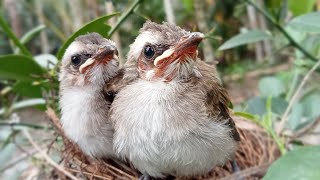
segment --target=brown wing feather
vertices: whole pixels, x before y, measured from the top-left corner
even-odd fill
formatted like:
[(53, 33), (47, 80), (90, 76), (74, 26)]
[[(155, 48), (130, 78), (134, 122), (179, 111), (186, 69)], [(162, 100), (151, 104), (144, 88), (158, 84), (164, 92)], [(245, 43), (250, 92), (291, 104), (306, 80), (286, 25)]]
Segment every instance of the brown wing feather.
[(128, 84), (128, 82), (123, 78), (124, 76), (124, 69), (120, 69), (117, 74), (116, 76), (111, 79), (105, 84), (103, 89), (104, 93), (111, 94), (115, 94), (119, 92), (122, 88)]
[(202, 61), (198, 61), (198, 62), (197, 66), (203, 77), (200, 78), (200, 84), (203, 88), (205, 91), (207, 95), (206, 104), (207, 102), (207, 111), (209, 115), (209, 116), (216, 117), (222, 117), (221, 120), (223, 120), (228, 119), (227, 124), (232, 130), (231, 132), (233, 137), (236, 141), (240, 141), (240, 136), (237, 130), (234, 122), (230, 115), (230, 111), (229, 110), (228, 105), (230, 101), (228, 94), (225, 88), (221, 85), (219, 80), (216, 77), (216, 71), (214, 66), (209, 65)]

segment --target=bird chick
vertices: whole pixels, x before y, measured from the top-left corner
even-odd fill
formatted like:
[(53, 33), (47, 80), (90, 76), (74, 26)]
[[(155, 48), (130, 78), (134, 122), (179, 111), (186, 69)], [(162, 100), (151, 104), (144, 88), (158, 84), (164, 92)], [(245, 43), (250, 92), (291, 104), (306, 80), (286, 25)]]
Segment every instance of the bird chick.
[(67, 137), (79, 146), (84, 153), (91, 157), (98, 158), (112, 158), (115, 156), (112, 145), (113, 135), (113, 130), (110, 119), (108, 115), (113, 98), (113, 94), (107, 94), (103, 93), (103, 88), (106, 83), (116, 76), (119, 68), (118, 53), (115, 43), (113, 41), (103, 38), (99, 33), (91, 33), (77, 37), (66, 50), (62, 60), (61, 70), (59, 78), (60, 84), (60, 96), (61, 118), (62, 126)]
[(204, 174), (216, 166), (224, 164), (227, 160), (232, 158), (240, 138), (234, 123), (229, 114), (228, 105), (229, 101), (227, 92), (221, 85), (216, 75), (215, 68), (197, 58), (197, 47), (205, 35), (198, 32), (188, 32), (177, 26), (168, 23), (158, 24), (148, 21), (144, 25), (135, 41), (130, 47), (126, 64), (124, 78), (133, 81), (117, 94), (111, 108), (111, 119), (114, 124), (115, 131), (114, 138), (114, 145), (116, 153), (123, 158), (127, 158), (138, 170), (144, 174), (143, 178), (150, 176), (158, 178), (162, 178), (168, 175), (181, 176), (188, 176)]

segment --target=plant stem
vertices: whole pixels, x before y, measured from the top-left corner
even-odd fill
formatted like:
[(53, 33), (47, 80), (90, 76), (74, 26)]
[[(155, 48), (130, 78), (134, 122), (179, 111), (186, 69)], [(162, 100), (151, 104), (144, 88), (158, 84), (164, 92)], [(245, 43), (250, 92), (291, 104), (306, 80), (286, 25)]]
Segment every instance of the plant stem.
[(284, 155), (287, 151), (283, 142), (279, 137), (274, 131), (272, 128), (267, 128), (267, 131), (271, 136), (276, 143), (282, 155)]
[(38, 125), (34, 124), (22, 123), (16, 123), (4, 122), (0, 122), (0, 126), (15, 126), (26, 127), (36, 129), (49, 129), (49, 127)]
[(300, 72), (299, 72), (298, 68), (295, 68), (293, 74), (293, 78), (291, 82), (292, 82), (288, 92), (286, 96), (286, 100), (289, 101), (291, 99), (294, 92), (294, 91), (298, 85), (299, 82), (301, 78)]
[(124, 21), (124, 20), (128, 18), (129, 16), (134, 10), (143, 0), (135, 0), (134, 2), (129, 8), (119, 19), (115, 25), (115, 26), (112, 27), (108, 34), (109, 39), (112, 35), (119, 27)]
[(25, 46), (23, 46), (19, 40), (14, 33), (13, 33), (8, 24), (7, 24), (2, 16), (0, 16), (0, 25), (3, 29), (4, 31), (13, 42), (20, 50), (24, 55), (32, 57), (32, 54), (27, 50)]
[(284, 28), (271, 16), (264, 10), (262, 9), (256, 4), (251, 0), (245, 0), (247, 3), (251, 5), (259, 12), (279, 30), (288, 40), (290, 43), (292, 45), (299, 50), (308, 58), (314, 61), (318, 61), (318, 59), (314, 56), (311, 54), (301, 46), (300, 45), (300, 44), (296, 42)]
[(320, 60), (318, 60), (318, 61), (307, 73), (300, 84), (299, 85), (293, 96), (289, 102), (288, 106), (285, 111), (283, 115), (279, 124), (279, 126), (277, 132), (278, 136), (281, 133), (286, 123), (290, 112), (295, 102), (298, 98), (301, 92), (303, 87), (306, 83), (310, 77), (313, 72), (319, 67), (320, 67)]

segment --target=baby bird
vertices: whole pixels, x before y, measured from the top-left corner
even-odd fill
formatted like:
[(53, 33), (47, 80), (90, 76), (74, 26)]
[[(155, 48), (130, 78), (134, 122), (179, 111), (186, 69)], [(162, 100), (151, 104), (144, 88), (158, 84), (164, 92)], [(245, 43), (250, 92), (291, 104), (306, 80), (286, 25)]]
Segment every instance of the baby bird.
[(169, 175), (178, 176), (188, 176), (205, 174), (218, 165), (223, 165), (228, 159), (232, 159), (237, 147), (237, 141), (241, 140), (229, 113), (228, 107), (229, 101), (227, 92), (220, 84), (214, 67), (203, 62), (197, 56), (197, 47), (205, 35), (198, 32), (188, 32), (177, 26), (168, 23), (158, 24), (148, 21), (144, 25), (135, 41), (130, 47), (124, 73), (124, 79), (132, 82), (119, 91), (113, 102), (111, 109), (111, 119), (114, 124), (115, 131), (114, 138), (114, 147), (117, 154), (121, 157), (129, 160), (144, 175), (139, 179), (147, 179), (151, 177), (162, 178)]
[(114, 131), (108, 113), (113, 99), (113, 95), (104, 93), (103, 90), (104, 85), (116, 76), (119, 68), (118, 53), (115, 43), (112, 41), (104, 38), (97, 33), (92, 33), (80, 36), (67, 48), (62, 60), (61, 72), (59, 77), (60, 85), (60, 94), (61, 120), (63, 129), (67, 137), (79, 146), (85, 154), (93, 158), (115, 158), (112, 144)]

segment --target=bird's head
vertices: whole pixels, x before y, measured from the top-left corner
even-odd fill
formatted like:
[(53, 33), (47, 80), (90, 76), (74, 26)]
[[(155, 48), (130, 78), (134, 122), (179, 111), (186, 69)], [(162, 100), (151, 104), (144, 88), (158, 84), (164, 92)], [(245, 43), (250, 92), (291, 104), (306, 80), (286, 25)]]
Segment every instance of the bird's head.
[(83, 86), (89, 84), (96, 86), (102, 86), (103, 84), (114, 76), (115, 76), (118, 70), (119, 63), (118, 58), (118, 52), (115, 44), (113, 41), (103, 38), (100, 34), (96, 33), (88, 33), (90, 34), (82, 35), (75, 39), (66, 50), (62, 60), (61, 70), (59, 79), (63, 85), (72, 86)]
[(137, 62), (139, 77), (148, 80), (159, 80), (167, 81), (188, 79), (188, 77), (194, 72), (194, 63), (197, 59), (198, 49), (197, 51), (198, 45), (202, 40), (204, 36), (202, 33), (196, 32), (188, 32), (175, 25), (168, 23), (159, 24), (147, 21), (141, 29), (139, 35), (131, 46), (128, 56), (128, 61), (135, 61)]

